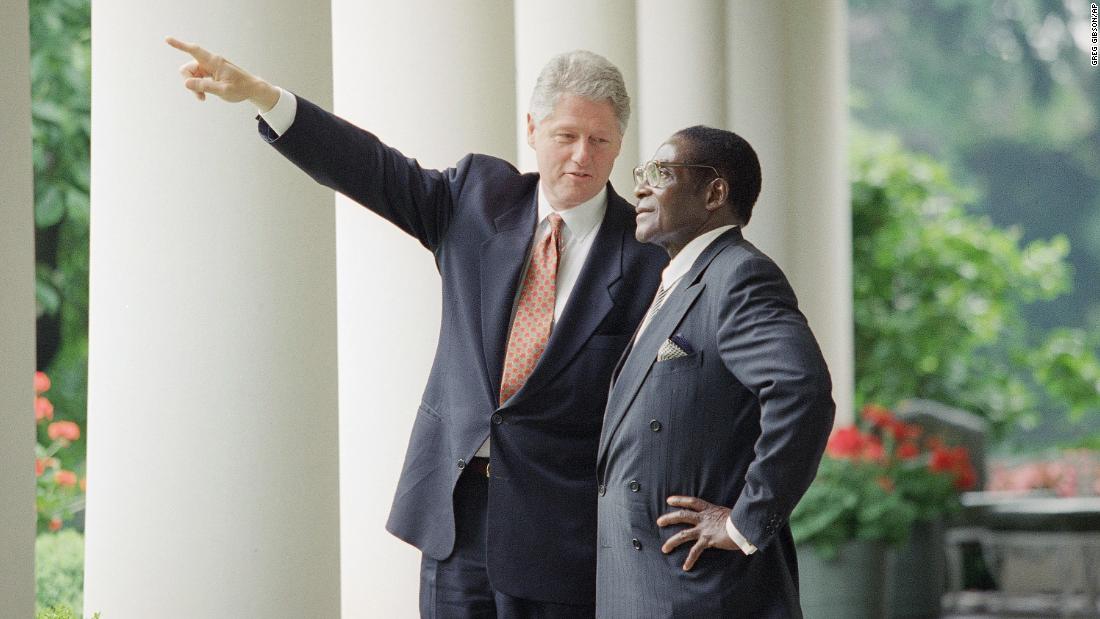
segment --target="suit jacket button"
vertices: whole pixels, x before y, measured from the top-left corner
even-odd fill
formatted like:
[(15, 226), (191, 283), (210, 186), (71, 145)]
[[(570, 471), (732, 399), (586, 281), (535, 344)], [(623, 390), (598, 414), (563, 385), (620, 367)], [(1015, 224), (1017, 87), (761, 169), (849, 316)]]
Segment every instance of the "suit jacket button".
[(496, 425), (499, 425), (503, 423), (503, 416), (499, 413), (494, 413), (491, 417), (491, 422)]
[(642, 549), (642, 545), (640, 541), (635, 538), (631, 540), (631, 541), (633, 548), (640, 551)]
[(631, 480), (628, 485), (629, 489), (633, 492), (638, 492), (640, 489), (640, 484), (639, 482), (635, 480)]
[(650, 421), (649, 428), (654, 432), (659, 432), (662, 428), (662, 424), (657, 420), (655, 419)]
[(598, 492), (599, 496), (604, 496), (606, 493), (606, 485), (601, 483), (598, 487)]
[(457, 462), (457, 466), (460, 470), (465, 468), (466, 464), (465, 460), (460, 458)]

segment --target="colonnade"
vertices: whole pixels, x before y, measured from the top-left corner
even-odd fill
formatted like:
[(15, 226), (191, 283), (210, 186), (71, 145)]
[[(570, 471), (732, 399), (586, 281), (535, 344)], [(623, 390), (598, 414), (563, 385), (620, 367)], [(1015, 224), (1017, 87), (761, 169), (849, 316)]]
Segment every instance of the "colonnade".
[[(90, 333), (86, 609), (112, 617), (415, 617), (419, 554), (382, 530), (413, 418), (431, 362), (440, 314), (438, 279), (430, 253), (375, 216), (313, 184), (258, 139), (248, 104), (199, 103), (182, 90), (175, 70), (185, 59), (160, 41), (168, 34), (195, 41), (370, 130), (428, 167), (447, 167), (472, 150), (504, 157), (525, 171), (535, 168), (523, 121), (537, 72), (554, 53), (584, 47), (605, 55), (623, 71), (635, 109), (612, 180), (618, 194), (631, 196), (630, 169), (676, 129), (699, 123), (733, 129), (752, 142), (762, 158), (765, 187), (745, 235), (778, 261), (789, 275), (832, 368), (839, 418), (850, 416), (852, 373), (850, 217), (847, 191), (845, 5), (843, 1), (474, 0), (458, 3), (336, 0), (326, 3), (197, 0), (176, 8), (124, 0), (93, 4), (91, 328)], [(26, 270), (31, 224), (7, 213), (9, 183), (4, 179), (5, 251), (16, 247)], [(5, 333), (24, 334), (4, 360), (25, 367), (28, 402), (33, 350), (22, 325), (9, 329), (5, 304)], [(29, 149), (10, 151), (5, 143), (4, 161), (29, 193)], [(3, 448), (0, 483), (31, 496), (33, 480), (4, 476), (18, 454)], [(26, 543), (0, 570), (0, 594), (12, 573), (26, 581)], [(34, 311), (26, 289), (14, 312)], [(4, 50), (26, 48), (4, 32)]]

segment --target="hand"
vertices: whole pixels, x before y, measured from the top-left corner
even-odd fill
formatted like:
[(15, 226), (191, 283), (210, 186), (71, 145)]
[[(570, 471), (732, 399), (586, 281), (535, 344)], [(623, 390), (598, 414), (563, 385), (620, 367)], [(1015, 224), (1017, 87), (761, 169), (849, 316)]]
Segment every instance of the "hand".
[(663, 553), (668, 554), (678, 546), (690, 540), (696, 540), (683, 565), (683, 571), (690, 571), (702, 553), (707, 548), (718, 548), (726, 550), (739, 550), (738, 546), (728, 535), (725, 524), (729, 517), (730, 509), (712, 504), (699, 498), (682, 496), (669, 496), (666, 502), (671, 506), (684, 508), (663, 515), (656, 520), (657, 524), (662, 527), (677, 524), (690, 524), (695, 526), (681, 531), (671, 537), (661, 548)]
[(248, 99), (260, 109), (265, 112), (273, 107), (278, 99), (278, 91), (274, 86), (244, 70), (223, 57), (208, 51), (196, 44), (184, 42), (169, 36), (166, 41), (170, 46), (190, 54), (193, 60), (180, 66), (180, 73), (184, 78), (184, 86), (195, 93), (197, 99), (205, 101), (207, 93), (213, 94), (228, 102), (238, 102)]

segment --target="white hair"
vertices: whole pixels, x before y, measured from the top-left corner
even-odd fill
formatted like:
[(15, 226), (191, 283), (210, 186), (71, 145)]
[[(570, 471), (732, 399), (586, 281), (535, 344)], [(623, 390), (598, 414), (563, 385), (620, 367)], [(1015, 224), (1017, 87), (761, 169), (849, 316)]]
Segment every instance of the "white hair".
[(539, 74), (531, 99), (529, 111), (535, 121), (540, 122), (550, 114), (562, 94), (572, 94), (594, 101), (607, 100), (612, 106), (619, 123), (620, 134), (624, 134), (630, 117), (630, 99), (621, 73), (618, 68), (604, 57), (586, 50), (577, 50), (553, 56)]

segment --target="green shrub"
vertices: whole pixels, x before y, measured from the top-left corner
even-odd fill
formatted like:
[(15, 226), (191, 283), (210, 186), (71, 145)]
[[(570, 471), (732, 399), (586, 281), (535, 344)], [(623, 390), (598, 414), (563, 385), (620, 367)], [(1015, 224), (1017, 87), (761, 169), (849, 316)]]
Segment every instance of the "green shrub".
[(62, 614), (67, 609), (72, 609), (78, 616), (82, 610), (83, 593), (84, 537), (79, 533), (69, 528), (56, 533), (46, 533), (39, 535), (36, 541), (36, 607), (39, 619), (43, 617), (61, 619), (70, 615)]
[(1025, 305), (1055, 298), (1071, 290), (1072, 274), (1066, 259), (1070, 246), (1063, 236), (1023, 243), (1020, 229), (999, 227), (968, 209), (972, 196), (956, 184), (943, 164), (904, 150), (895, 139), (855, 133), (852, 148), (853, 278), (857, 406), (871, 402), (891, 404), (910, 397), (938, 400), (985, 416), (999, 437), (1018, 424), (1033, 425), (1044, 408), (1060, 409), (1076, 420), (1100, 410), (1100, 364), (1097, 360), (1097, 341), (1080, 331), (1058, 330), (1042, 334), (1028, 325), (1021, 314)]
[[(36, 612), (36, 619), (81, 619), (80, 615), (67, 606), (56, 606), (40, 610)], [(95, 613), (92, 619), (99, 619), (100, 613)]]

